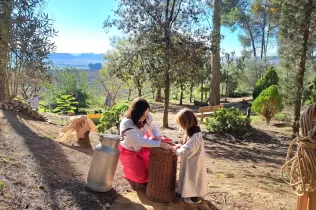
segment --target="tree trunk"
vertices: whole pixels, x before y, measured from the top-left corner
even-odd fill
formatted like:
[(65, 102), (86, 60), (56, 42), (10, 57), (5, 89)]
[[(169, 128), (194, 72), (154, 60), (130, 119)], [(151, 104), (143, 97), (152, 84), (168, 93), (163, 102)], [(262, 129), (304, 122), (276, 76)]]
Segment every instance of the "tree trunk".
[(164, 107), (163, 124), (163, 126), (164, 128), (168, 128), (168, 114), (169, 104), (170, 88), (170, 84), (169, 73), (167, 70), (166, 75), (165, 82), (165, 86), (164, 95), (165, 93)]
[(142, 95), (142, 89), (141, 88), (137, 88), (138, 90), (138, 97), (141, 97)]
[(193, 91), (193, 85), (191, 83), (190, 90), (190, 103), (192, 103), (192, 99)]
[(293, 134), (294, 135), (298, 134), (299, 130), (300, 111), (301, 107), (302, 98), (303, 86), (304, 76), (306, 68), (306, 60), (307, 54), (310, 35), (310, 31), (311, 17), (313, 10), (313, 0), (308, 0), (310, 1), (306, 4), (305, 11), (305, 16), (303, 22), (306, 24), (303, 24), (304, 28), (302, 47), (302, 51), (300, 54), (300, 60), (296, 77), (297, 90), (294, 105), (294, 115)]
[(225, 102), (227, 102), (228, 92), (228, 82), (226, 82), (225, 85)]
[[(4, 76), (0, 74), (0, 102), (5, 100), (5, 86), (4, 82), (5, 84), (4, 77)], [(0, 70), (0, 72), (1, 71), (3, 70)], [(1, 62), (0, 64), (1, 65)], [(0, 67), (1, 69), (1, 66)]]
[(266, 18), (266, 14), (264, 11), (263, 24), (261, 30), (262, 30), (261, 34), (262, 33), (261, 37), (262, 35), (261, 40), (261, 53), (260, 57), (262, 61), (264, 55), (265, 49), (265, 34)]
[(180, 88), (180, 105), (184, 104), (183, 103), (183, 85), (181, 85)]
[(266, 36), (265, 47), (264, 51), (265, 49), (264, 56), (265, 63), (267, 60), (267, 52), (269, 40), (270, 33), (271, 29), (271, 24), (270, 17), (269, 15), (267, 20), (268, 22), (267, 26), (268, 25), (267, 35)]
[(225, 84), (225, 102), (227, 102), (228, 88), (228, 74), (225, 69), (225, 75), (226, 79)]
[(89, 135), (90, 131), (86, 131), (88, 132), (84, 133), (84, 137), (83, 138), (79, 138), (77, 143), (78, 143), (80, 147), (91, 149), (92, 149), (92, 147), (90, 141)]
[(0, 46), (0, 101), (3, 101), (7, 99), (9, 95), (7, 91), (8, 87), (7, 72), (7, 64), (9, 60), (8, 53), (9, 53), (10, 31), (11, 23), (12, 1), (0, 1), (0, 7), (2, 11), (1, 10), (0, 17), (0, 39), (1, 37)]
[[(165, 70), (165, 75), (164, 73), (165, 79), (164, 78), (165, 85), (164, 94), (165, 98), (164, 103), (163, 125), (164, 128), (168, 128), (168, 114), (170, 95), (170, 72), (169, 74), (170, 66), (170, 55), (171, 41), (169, 24), (170, 24), (168, 20), (166, 25), (169, 27), (165, 29), (166, 44), (166, 48), (165, 51), (167, 68)], [(168, 13), (168, 6), (166, 9), (166, 13)], [(166, 17), (168, 17), (168, 14), (166, 14)], [(169, 4), (169, 1), (168, 2)]]
[(130, 87), (128, 90), (128, 101), (129, 101), (131, 97), (132, 89)]
[(256, 60), (257, 54), (256, 56), (256, 52), (255, 41), (253, 35), (248, 19), (245, 17), (246, 19), (245, 21), (246, 27), (248, 31), (249, 35), (251, 39), (252, 49), (255, 60)]
[(210, 96), (210, 100), (209, 104), (212, 105), (219, 105), (220, 103), (220, 36), (221, 16), (220, 17), (221, 9), (221, 0), (214, 0), (213, 17), (213, 21), (212, 42), (212, 74), (211, 85)]
[(162, 94), (161, 96), (162, 92), (160, 86), (158, 89), (157, 87), (157, 92), (155, 100), (157, 102), (162, 102)]
[(203, 85), (203, 81), (202, 79), (201, 88), (201, 102), (203, 102), (203, 96), (204, 90)]

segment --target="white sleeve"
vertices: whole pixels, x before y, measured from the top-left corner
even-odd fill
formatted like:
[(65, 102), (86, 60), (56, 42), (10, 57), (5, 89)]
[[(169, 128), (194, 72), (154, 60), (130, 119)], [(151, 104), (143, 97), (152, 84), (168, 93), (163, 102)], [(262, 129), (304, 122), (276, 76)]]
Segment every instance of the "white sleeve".
[(142, 138), (139, 134), (135, 129), (128, 129), (130, 130), (126, 130), (124, 134), (125, 135), (124, 139), (125, 137), (126, 142), (128, 142), (128, 144), (142, 147), (160, 147), (160, 141), (153, 141)]
[(196, 148), (194, 147), (199, 147), (200, 143), (200, 141), (195, 141), (199, 139), (196, 139), (196, 135), (193, 135), (193, 136), (189, 138), (187, 142), (178, 149), (176, 151), (176, 155), (181, 156), (187, 156), (191, 154), (192, 152), (196, 151)]
[(147, 122), (151, 132), (152, 133), (154, 137), (159, 136), (159, 129), (158, 125), (154, 122), (153, 117), (151, 113), (148, 113)]

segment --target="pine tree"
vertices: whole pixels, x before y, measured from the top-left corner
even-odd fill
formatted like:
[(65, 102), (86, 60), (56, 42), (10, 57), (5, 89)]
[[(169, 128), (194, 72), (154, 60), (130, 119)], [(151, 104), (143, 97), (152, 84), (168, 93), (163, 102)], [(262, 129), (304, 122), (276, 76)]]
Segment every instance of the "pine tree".
[(316, 16), (316, 0), (285, 0), (282, 6), (280, 23), (279, 28), (279, 38), (280, 46), (279, 53), (282, 65), (290, 71), (295, 72), (295, 81), (292, 88), (295, 90), (295, 95), (293, 100), (294, 104), (294, 114), (293, 135), (299, 132), (299, 125), (300, 111), (302, 102), (303, 84), (306, 69), (306, 65), (310, 48), (313, 44), (313, 39), (315, 42)]

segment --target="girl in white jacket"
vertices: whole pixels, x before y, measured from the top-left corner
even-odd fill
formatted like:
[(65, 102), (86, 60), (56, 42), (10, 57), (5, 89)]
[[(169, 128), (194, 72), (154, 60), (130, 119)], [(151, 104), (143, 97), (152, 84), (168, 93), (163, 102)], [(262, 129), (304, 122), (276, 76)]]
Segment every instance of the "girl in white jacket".
[(197, 119), (192, 111), (188, 109), (183, 109), (177, 113), (176, 118), (177, 122), (184, 131), (185, 133), (183, 145), (175, 145), (176, 155), (181, 156), (179, 179), (177, 191), (181, 196), (186, 203), (197, 203), (201, 201), (201, 197), (206, 195), (208, 192), (208, 188), (207, 173), (205, 161), (205, 155), (204, 144), (202, 134)]

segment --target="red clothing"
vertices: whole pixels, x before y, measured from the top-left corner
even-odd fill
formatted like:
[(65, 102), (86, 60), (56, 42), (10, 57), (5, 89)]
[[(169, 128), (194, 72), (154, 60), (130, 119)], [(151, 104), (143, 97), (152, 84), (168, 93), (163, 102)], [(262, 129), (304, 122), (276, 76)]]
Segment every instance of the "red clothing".
[(131, 151), (126, 149), (120, 145), (119, 144), (120, 155), (121, 165), (122, 163), (124, 177), (128, 179), (137, 183), (146, 183), (148, 179), (149, 160), (150, 148), (146, 148), (144, 147), (138, 152)]
[[(120, 158), (123, 170), (124, 177), (128, 179), (137, 183), (145, 183), (148, 181), (149, 159), (150, 152), (150, 148), (143, 147), (140, 151), (136, 152), (126, 149), (119, 144), (118, 149), (119, 147), (120, 153)], [(162, 138), (164, 142), (170, 142), (170, 140), (165, 137), (160, 137)], [(150, 139), (150, 134), (145, 134), (144, 138)]]

